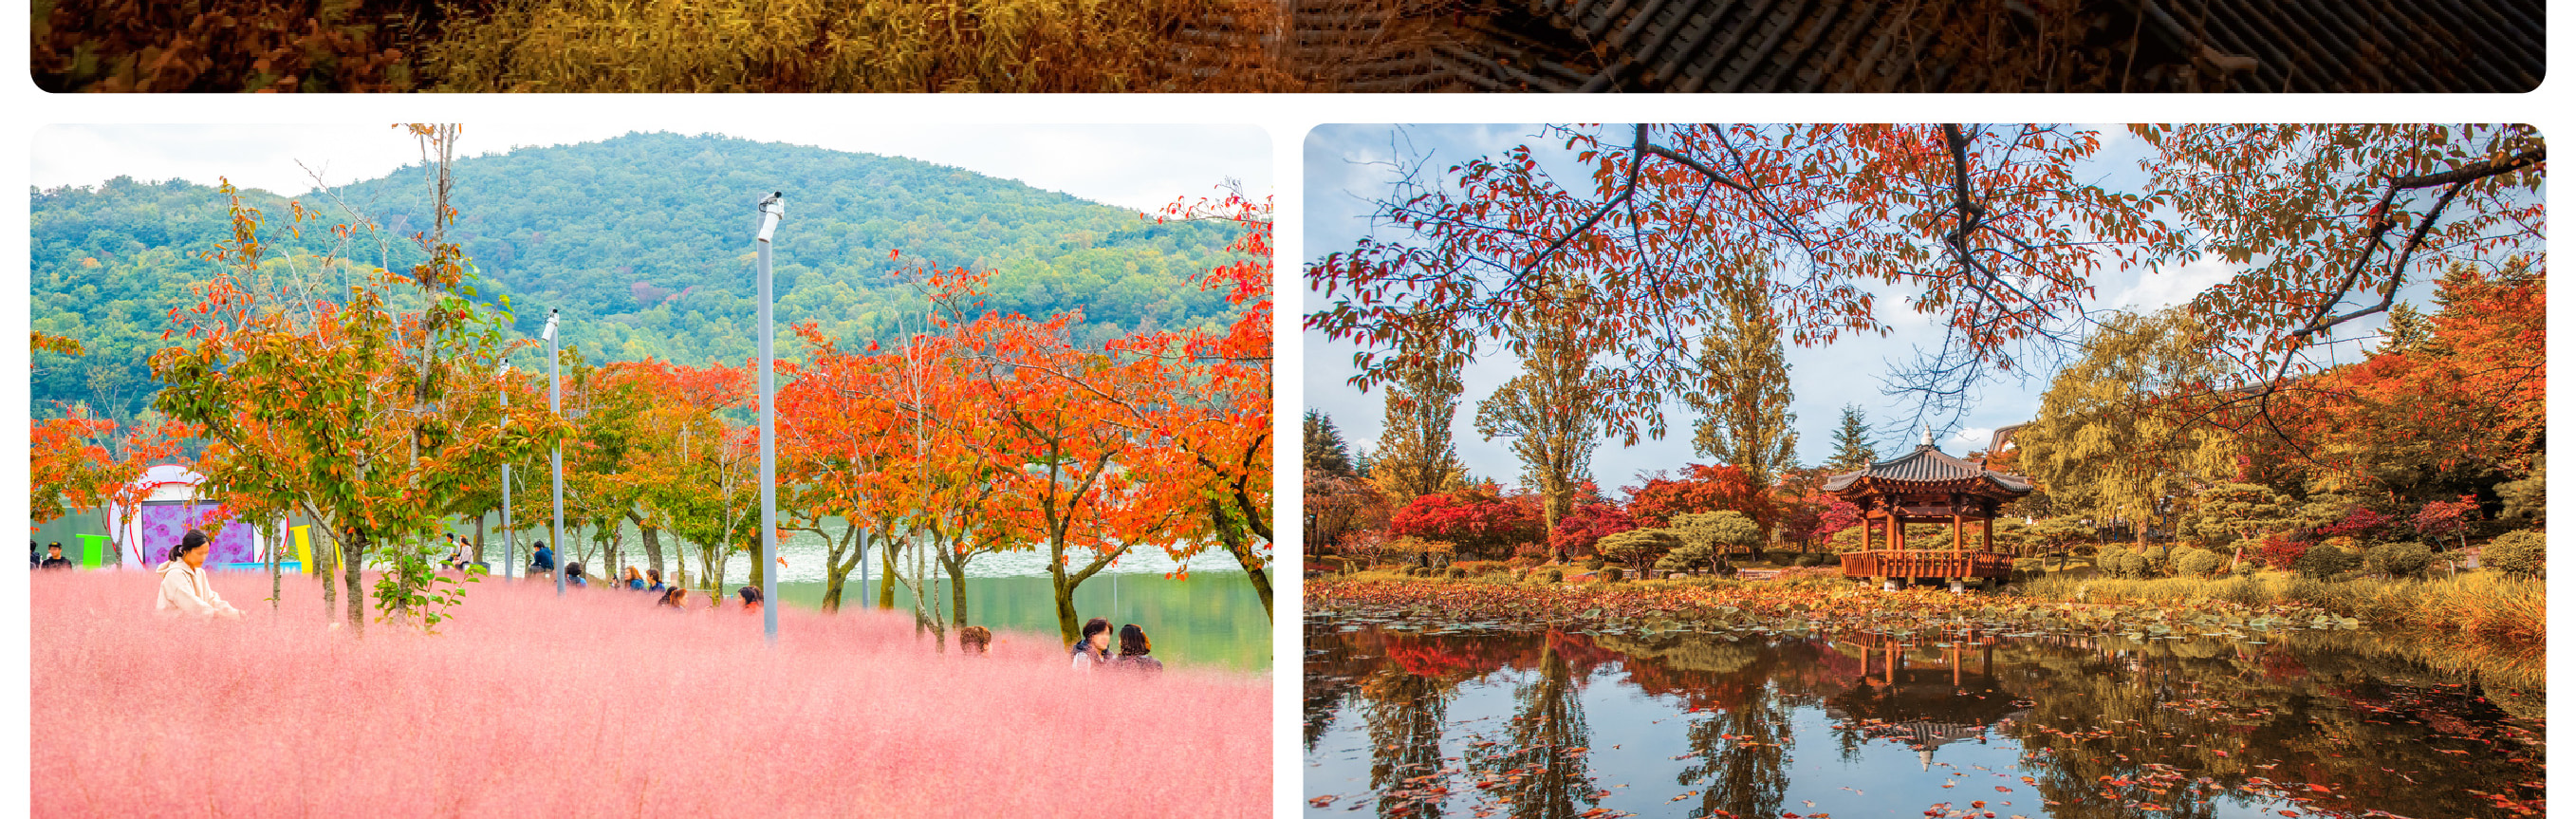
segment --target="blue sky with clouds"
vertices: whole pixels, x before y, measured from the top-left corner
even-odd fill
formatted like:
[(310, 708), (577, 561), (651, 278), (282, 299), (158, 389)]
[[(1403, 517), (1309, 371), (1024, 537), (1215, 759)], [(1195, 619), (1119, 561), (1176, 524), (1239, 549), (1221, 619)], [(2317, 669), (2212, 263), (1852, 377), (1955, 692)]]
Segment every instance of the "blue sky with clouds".
[[(1526, 144), (1537, 150), (1543, 166), (1560, 180), (1588, 180), (1571, 156), (1534, 125), (1325, 125), (1311, 131), (1304, 145), (1305, 250), (1309, 262), (1350, 246), (1367, 233), (1371, 199), (1386, 189), (1398, 166), (1421, 162), (1436, 179), (1439, 171), (1464, 160)], [(1929, 320), (1888, 295), (1904, 295), (1881, 287), (1880, 318), (1893, 329), (1886, 337), (1851, 337), (1821, 347), (1788, 349), (1801, 463), (1816, 463), (1828, 457), (1842, 406), (1855, 403), (1869, 413), (1882, 455), (1919, 439), (1920, 430), (1905, 428), (1916, 415), (1912, 400), (1885, 394), (1885, 376), (1897, 364), (1911, 359), (1916, 344), (1938, 344), (1939, 334)], [(1348, 385), (1355, 346), (1305, 332), (1305, 403), (1328, 413), (1354, 447), (1373, 447), (1382, 430), (1383, 394), (1361, 394)], [(2149, 310), (2182, 302), (2233, 272), (2223, 261), (2200, 261), (2165, 269), (2106, 267), (2095, 281), (2094, 310)], [(2022, 378), (1987, 382), (1964, 419), (1931, 418), (1941, 448), (1956, 455), (1985, 446), (1995, 428), (2024, 421), (2034, 413), (2051, 371), (2042, 369)], [(1518, 372), (1518, 362), (1500, 351), (1482, 350), (1462, 375), (1466, 387), (1452, 428), (1461, 455), (1472, 473), (1517, 483), (1521, 467), (1503, 440), (1485, 441), (1473, 429), (1474, 405)], [(1666, 407), (1671, 435), (1627, 448), (1605, 440), (1592, 458), (1593, 476), (1606, 490), (1639, 483), (1639, 473), (1674, 470), (1684, 463), (1703, 460), (1690, 448), (1692, 414), (1677, 404)], [(2108, 188), (2134, 188), (2146, 179), (2138, 164), (2148, 147), (2117, 126), (2104, 128), (2104, 146), (2079, 174)], [(2365, 342), (2333, 345), (2337, 356), (2356, 357)], [(1308, 310), (1324, 303), (1311, 288), (1303, 294)], [(2376, 334), (2376, 323), (2344, 334), (2348, 338)], [(2424, 284), (2409, 289), (2409, 299), (2422, 304)]]

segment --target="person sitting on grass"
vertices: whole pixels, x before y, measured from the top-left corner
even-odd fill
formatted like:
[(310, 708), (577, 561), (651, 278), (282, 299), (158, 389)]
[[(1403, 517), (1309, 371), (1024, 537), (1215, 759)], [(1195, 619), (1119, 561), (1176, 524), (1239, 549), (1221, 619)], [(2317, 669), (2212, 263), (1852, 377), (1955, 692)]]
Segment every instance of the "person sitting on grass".
[(73, 563), (63, 556), (62, 545), (58, 542), (48, 544), (45, 557), (39, 568), (51, 570), (56, 569), (68, 570), (74, 567)]
[(738, 589), (738, 594), (742, 601), (742, 610), (746, 613), (757, 613), (761, 611), (764, 601), (761, 591), (755, 587), (743, 586)]
[(646, 570), (645, 575), (649, 583), (645, 590), (649, 592), (660, 593), (669, 588), (664, 582), (658, 569)]
[(1110, 661), (1109, 668), (1144, 673), (1158, 673), (1164, 669), (1159, 660), (1148, 656), (1151, 652), (1150, 641), (1140, 627), (1134, 624), (1127, 624), (1121, 628), (1119, 635), (1120, 648), (1118, 656)]
[(684, 611), (688, 609), (688, 591), (685, 587), (671, 586), (664, 589), (656, 605), (662, 607), (670, 607)]
[(243, 613), (223, 600), (212, 588), (202, 567), (210, 553), (206, 546), (207, 538), (202, 532), (192, 529), (185, 534), (181, 543), (171, 551), (169, 560), (156, 569), (162, 578), (155, 606), (156, 611), (173, 615), (189, 615), (210, 619), (220, 617), (239, 620)]
[(564, 576), (567, 587), (586, 588), (587, 584), (584, 569), (581, 563), (575, 561), (564, 564)]
[(555, 569), (554, 554), (545, 541), (538, 541), (529, 568), (529, 574), (551, 574)]
[(625, 587), (631, 590), (646, 590), (646, 583), (640, 570), (633, 566), (629, 566), (624, 569), (622, 582)]
[(960, 630), (958, 638), (961, 653), (972, 656), (980, 656), (987, 653), (992, 639), (991, 630), (982, 626), (967, 626)]
[(1086, 622), (1081, 631), (1081, 639), (1072, 647), (1071, 660), (1073, 669), (1080, 672), (1088, 672), (1099, 666), (1106, 664), (1109, 658), (1108, 647), (1112, 636), (1111, 632), (1112, 626), (1106, 618), (1093, 618)]

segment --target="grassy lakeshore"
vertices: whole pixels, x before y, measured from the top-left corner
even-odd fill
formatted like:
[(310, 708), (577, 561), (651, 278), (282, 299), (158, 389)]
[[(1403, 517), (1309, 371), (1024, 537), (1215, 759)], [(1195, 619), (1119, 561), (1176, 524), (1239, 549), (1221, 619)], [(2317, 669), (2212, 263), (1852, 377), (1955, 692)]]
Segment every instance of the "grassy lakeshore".
[(1659, 630), (1860, 631), (1900, 634), (1971, 630), (2056, 634), (2106, 634), (2148, 637), (2218, 636), (2246, 639), (2277, 630), (2373, 630), (2440, 644), (2471, 646), (2514, 661), (2537, 661), (2545, 647), (2546, 600), (2542, 582), (2480, 575), (2425, 581), (2358, 579), (2331, 583), (2272, 572), (2247, 578), (2126, 580), (2052, 577), (1998, 593), (1953, 594), (1928, 587), (1889, 592), (1837, 579), (1758, 581), (1703, 579), (1547, 582), (1542, 570), (1523, 580), (1501, 573), (1465, 578), (1424, 578), (1372, 571), (1306, 582), (1307, 610), (1342, 617), (1447, 624), (1524, 624), (1577, 628)]

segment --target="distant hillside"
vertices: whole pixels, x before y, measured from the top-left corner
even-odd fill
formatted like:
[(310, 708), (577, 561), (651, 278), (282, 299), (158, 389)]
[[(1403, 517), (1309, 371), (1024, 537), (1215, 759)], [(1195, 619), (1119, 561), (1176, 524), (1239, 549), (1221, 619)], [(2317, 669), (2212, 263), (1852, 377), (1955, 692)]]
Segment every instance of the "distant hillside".
[[(1132, 212), (958, 169), (906, 159), (708, 136), (632, 134), (605, 142), (525, 150), (457, 162), (454, 203), (464, 215), (454, 234), (481, 270), (485, 300), (507, 295), (521, 331), (534, 334), (549, 307), (563, 309), (566, 341), (599, 360), (741, 361), (754, 353), (753, 201), (771, 191), (785, 191), (788, 217), (776, 237), (775, 260), (781, 322), (815, 321), (843, 339), (892, 338), (904, 313), (917, 329), (921, 298), (889, 275), (914, 261), (993, 270), (993, 309), (1039, 316), (1079, 308), (1086, 318), (1082, 341), (1096, 342), (1146, 326), (1176, 329), (1218, 321), (1228, 305), (1189, 283), (1193, 275), (1225, 260), (1229, 234), (1212, 225), (1156, 225)], [(32, 397), (37, 417), (51, 416), (56, 400), (87, 400), (133, 412), (154, 392), (143, 358), (158, 346), (168, 310), (191, 303), (186, 288), (215, 269), (198, 256), (228, 236), (225, 199), (204, 185), (118, 180), (95, 187), (32, 192), (31, 313), (34, 329), (78, 338), (91, 352), (77, 359), (39, 353)], [(429, 210), (419, 167), (330, 192), (369, 211), (401, 237), (424, 228)], [(255, 191), (244, 200), (267, 213), (266, 240), (281, 251), (311, 252), (329, 237), (324, 229), (289, 237), (287, 198)], [(320, 227), (341, 221), (318, 191), (293, 198), (329, 215)], [(407, 267), (419, 252), (397, 243), (388, 266)]]

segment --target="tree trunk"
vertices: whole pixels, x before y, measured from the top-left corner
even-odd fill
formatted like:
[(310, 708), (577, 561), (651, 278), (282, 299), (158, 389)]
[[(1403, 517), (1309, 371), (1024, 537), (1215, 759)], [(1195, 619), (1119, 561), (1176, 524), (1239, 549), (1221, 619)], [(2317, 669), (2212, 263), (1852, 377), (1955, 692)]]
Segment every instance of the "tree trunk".
[[(272, 604), (272, 614), (278, 613), (282, 605), (282, 577), (280, 573), (280, 565), (281, 553), (286, 546), (286, 538), (280, 537), (272, 541), (268, 553), (267, 569), (272, 583), (271, 595), (269, 599)], [(287, 532), (284, 521), (280, 519), (275, 526), (275, 530), (280, 536)]]
[(1246, 537), (1226, 520), (1227, 513), (1223, 504), (1211, 496), (1207, 501), (1209, 512), (1219, 523), (1215, 528), (1221, 543), (1244, 569), (1265, 611), (1265, 619), (1275, 620), (1272, 591), (1265, 570)]
[(1079, 637), (1079, 623), (1073, 603), (1073, 585), (1069, 584), (1065, 565), (1058, 547), (1055, 559), (1049, 561), (1049, 574), (1054, 593), (1054, 601), (1062, 640), (1065, 647), (1069, 649)]
[(365, 622), (364, 609), (365, 594), (362, 585), (362, 576), (363, 559), (368, 542), (366, 532), (353, 526), (343, 541), (341, 558), (347, 602), (346, 609), (349, 627), (354, 636), (362, 636)]
[(901, 539), (888, 539), (881, 548), (881, 553), (884, 571), (879, 579), (878, 598), (876, 608), (889, 610), (894, 607), (895, 576), (897, 567), (897, 556), (900, 550)]
[(486, 515), (478, 513), (475, 522), (475, 527), (472, 545), (472, 561), (476, 563), (484, 563), (484, 545), (486, 537)]
[(664, 571), (665, 565), (658, 530), (644, 525), (638, 520), (644, 550), (651, 570), (658, 574)]
[(828, 551), (826, 566), (826, 588), (820, 609), (827, 613), (837, 613), (841, 606), (841, 600), (849, 572), (864, 560), (865, 538), (856, 522), (848, 522), (837, 546)]

